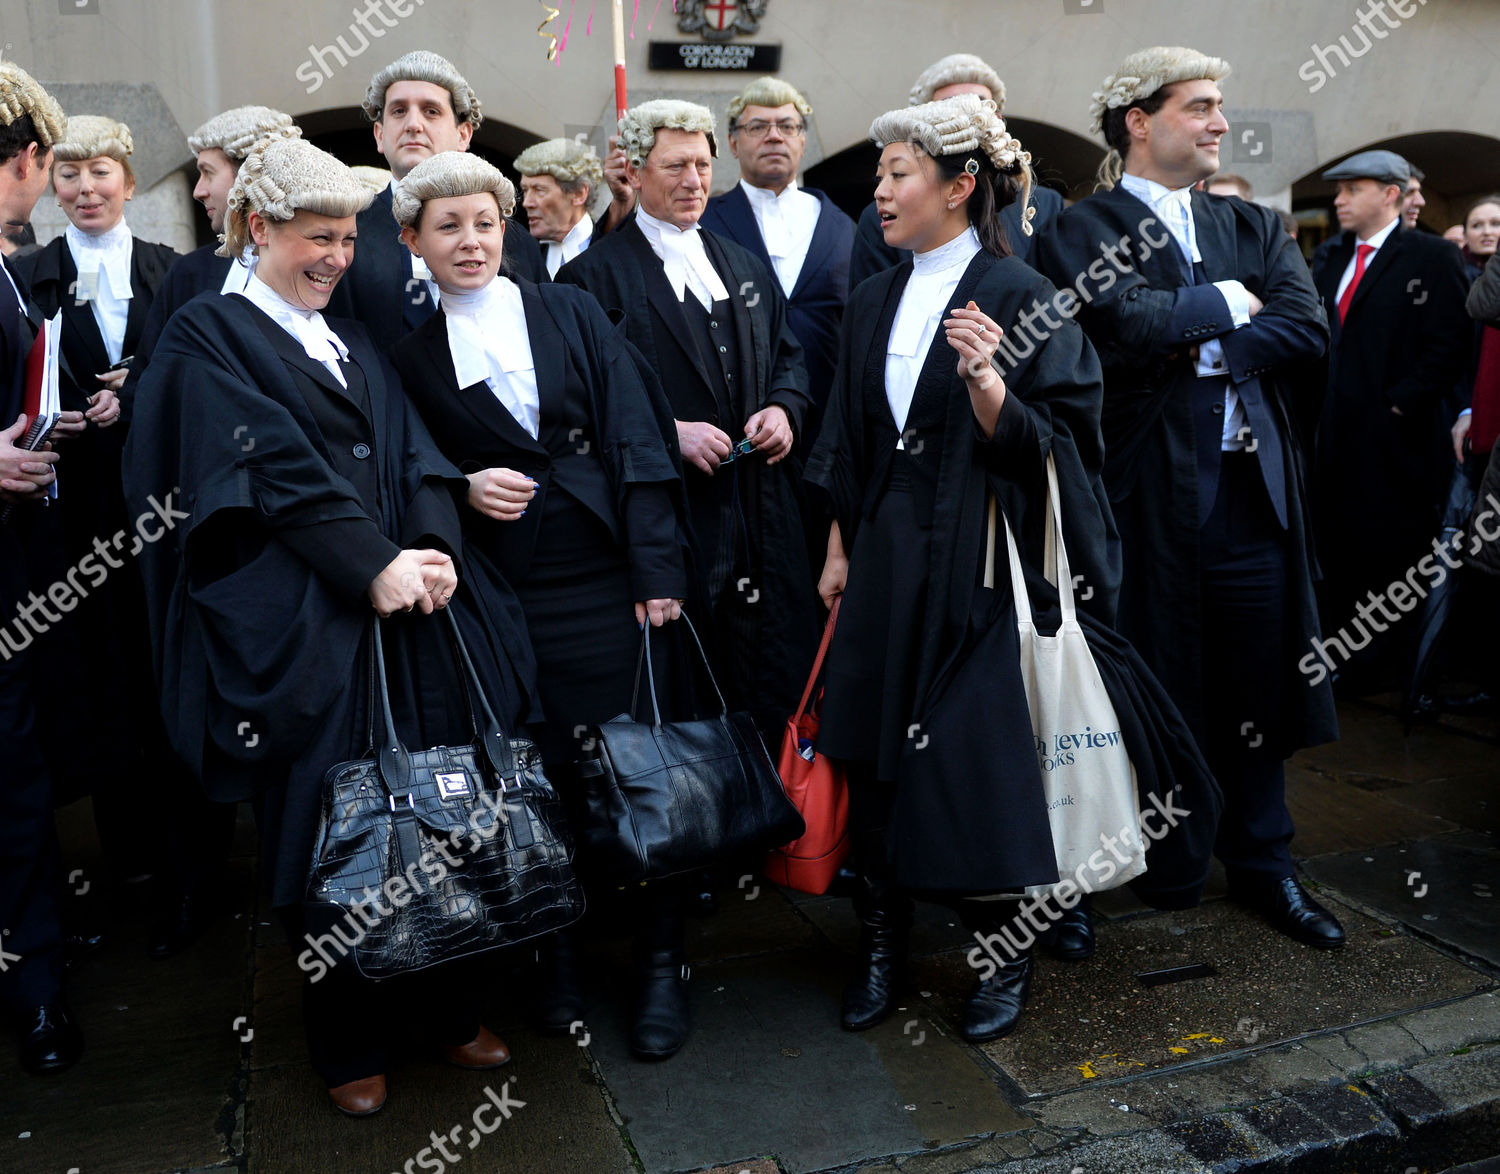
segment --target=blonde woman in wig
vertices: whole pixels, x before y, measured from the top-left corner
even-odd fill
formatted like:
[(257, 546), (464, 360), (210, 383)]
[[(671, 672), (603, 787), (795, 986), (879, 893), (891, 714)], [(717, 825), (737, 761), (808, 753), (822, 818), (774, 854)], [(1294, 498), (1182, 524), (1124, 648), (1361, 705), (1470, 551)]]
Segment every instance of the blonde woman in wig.
[[(172, 744), (214, 799), (254, 799), (263, 859), (261, 872), (297, 953), (309, 928), (301, 908), (328, 766), (363, 755), (366, 745), (369, 623), (380, 614), (397, 732), (407, 746), (455, 745), (470, 741), (464, 688), (437, 611), (452, 606), (492, 707), (508, 732), (531, 716), (531, 655), (514, 597), (480, 557), (464, 548), (457, 507), (469, 484), (439, 453), (374, 341), (358, 322), (325, 319), (321, 311), (347, 270), (355, 247), (355, 219), (372, 194), (341, 162), (299, 138), (258, 145), (242, 163), (227, 205), (225, 254), (236, 257), (253, 242), (258, 263), (243, 293), (191, 301), (167, 325), (139, 390), (125, 479), (133, 510), (142, 511), (168, 486), (184, 512), (170, 532), (141, 551), (158, 665)], [(466, 964), (451, 964), (378, 985), (363, 979), (348, 961), (308, 968), (303, 1008), (312, 1062), (340, 1112), (367, 1116), (385, 1103), (388, 1038), (399, 1029), (418, 1025), (443, 1059), (466, 1069), (504, 1064), (510, 1053), (480, 1022), (476, 982)]]

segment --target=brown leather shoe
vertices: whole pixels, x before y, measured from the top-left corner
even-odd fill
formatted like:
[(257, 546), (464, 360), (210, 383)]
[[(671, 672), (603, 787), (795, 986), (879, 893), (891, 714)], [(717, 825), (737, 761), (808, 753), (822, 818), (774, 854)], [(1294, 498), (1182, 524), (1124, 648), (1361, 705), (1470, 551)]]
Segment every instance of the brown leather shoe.
[(329, 1095), (335, 1107), (344, 1114), (355, 1117), (369, 1116), (379, 1111), (383, 1106), (387, 1097), (386, 1077), (381, 1074), (346, 1083), (329, 1089)]
[(460, 1046), (447, 1046), (442, 1049), (444, 1057), (450, 1064), (469, 1070), (486, 1070), (500, 1067), (509, 1061), (510, 1053), (505, 1043), (482, 1025), (478, 1034), (470, 1043)]

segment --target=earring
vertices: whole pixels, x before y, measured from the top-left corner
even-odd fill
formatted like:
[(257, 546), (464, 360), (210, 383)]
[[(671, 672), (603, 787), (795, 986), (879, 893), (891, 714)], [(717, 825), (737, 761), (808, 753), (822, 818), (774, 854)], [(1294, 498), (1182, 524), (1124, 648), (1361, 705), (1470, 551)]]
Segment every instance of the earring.
[(956, 202), (950, 201), (947, 206), (951, 211), (956, 207)]

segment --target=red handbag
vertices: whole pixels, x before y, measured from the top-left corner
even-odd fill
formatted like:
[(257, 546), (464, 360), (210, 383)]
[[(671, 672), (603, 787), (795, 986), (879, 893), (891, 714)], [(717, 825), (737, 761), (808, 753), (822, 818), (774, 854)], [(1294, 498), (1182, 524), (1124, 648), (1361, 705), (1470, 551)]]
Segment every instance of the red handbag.
[[(847, 781), (843, 769), (832, 760), (814, 751), (823, 692), (819, 679), (836, 621), (840, 600), (835, 600), (807, 684), (796, 712), (788, 720), (778, 760), (778, 771), (787, 794), (807, 825), (805, 835), (769, 853), (763, 870), (771, 882), (799, 891), (820, 895), (826, 892), (849, 852), (848, 814), (849, 804)], [(809, 709), (816, 688), (817, 699)]]

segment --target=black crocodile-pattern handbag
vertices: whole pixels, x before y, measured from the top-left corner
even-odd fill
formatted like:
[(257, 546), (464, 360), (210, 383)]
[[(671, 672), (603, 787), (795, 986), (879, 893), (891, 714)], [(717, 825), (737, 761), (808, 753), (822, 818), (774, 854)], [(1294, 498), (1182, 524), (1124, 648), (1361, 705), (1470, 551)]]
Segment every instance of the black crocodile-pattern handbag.
[[(599, 861), (614, 881), (629, 883), (658, 879), (705, 867), (743, 852), (761, 852), (797, 839), (807, 830), (800, 814), (789, 799), (750, 714), (730, 713), (710, 668), (707, 674), (720, 708), (716, 714), (695, 720), (663, 723), (657, 701), (648, 625), (642, 635), (642, 652), (651, 697), (652, 723), (633, 720), (641, 678), (639, 661), (631, 712), (589, 729), (591, 753), (578, 766), (583, 810), (579, 817), (579, 837), (589, 858)], [(706, 670), (709, 662), (685, 612), (679, 621), (688, 627)]]
[(370, 748), (363, 758), (334, 765), (324, 776), (323, 803), (306, 890), (308, 939), (349, 958), (365, 978), (389, 978), (529, 939), (564, 927), (582, 917), (585, 901), (572, 867), (572, 844), (559, 799), (543, 771), (540, 753), (529, 739), (506, 736), (487, 701), (451, 609), (445, 612), (468, 702), (473, 744), (407, 751), (394, 730), (378, 617), (371, 627)]

